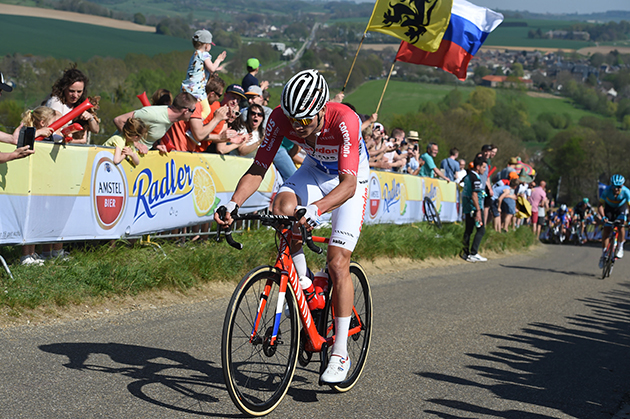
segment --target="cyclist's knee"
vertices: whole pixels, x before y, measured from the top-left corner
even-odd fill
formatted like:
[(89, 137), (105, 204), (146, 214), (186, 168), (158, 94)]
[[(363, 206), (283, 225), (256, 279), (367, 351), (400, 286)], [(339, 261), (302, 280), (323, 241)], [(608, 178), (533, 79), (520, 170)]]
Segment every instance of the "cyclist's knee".
[(293, 215), (297, 204), (297, 199), (296, 195), (288, 192), (281, 192), (274, 198), (272, 210), (275, 215)]
[(352, 252), (340, 247), (333, 246), (329, 246), (328, 251), (328, 258), (327, 262), (329, 271), (341, 274), (349, 270), (351, 256)]

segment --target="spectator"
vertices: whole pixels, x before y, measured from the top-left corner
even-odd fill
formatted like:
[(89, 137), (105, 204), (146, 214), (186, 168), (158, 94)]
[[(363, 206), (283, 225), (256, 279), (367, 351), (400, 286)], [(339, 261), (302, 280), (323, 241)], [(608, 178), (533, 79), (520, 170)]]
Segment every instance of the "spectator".
[(262, 107), (264, 111), (265, 115), (263, 126), (263, 130), (266, 125), (266, 123), (272, 111), (273, 110), (265, 105), (265, 100), (263, 96), (264, 92), (259, 86), (251, 85), (245, 93), (248, 100), (248, 107), (241, 110), (241, 116), (243, 121), (247, 121), (248, 110), (252, 105), (256, 104)]
[(384, 158), (384, 153), (394, 151), (395, 148), (386, 144), (386, 137), (384, 128), (382, 124), (375, 122), (372, 128), (372, 141), (368, 141), (369, 144), (368, 149), (368, 154), (370, 157), (370, 167), (372, 168), (384, 170), (390, 169), (391, 165), (388, 159)]
[(405, 172), (411, 175), (418, 175), (420, 170), (419, 155), (418, 146), (416, 143), (413, 147), (410, 143), (407, 149)]
[[(65, 115), (84, 102), (87, 98), (87, 93), (89, 80), (81, 71), (77, 69), (76, 64), (65, 71), (61, 78), (57, 80), (53, 86), (51, 95), (44, 104), (48, 107), (56, 111), (58, 117)], [(84, 134), (81, 138), (72, 140), (72, 143), (90, 143), (90, 133), (98, 133), (100, 129), (99, 121), (94, 114), (88, 111), (85, 111), (74, 120), (82, 122), (86, 128), (83, 132)]]
[(510, 158), (507, 165), (504, 169), (499, 172), (498, 178), (501, 179), (508, 179), (508, 176), (510, 172), (517, 172), (516, 166), (518, 165), (518, 159), (515, 157), (511, 157), (513, 158)]
[[(22, 119), (20, 124), (16, 129), (12, 137), (17, 139), (24, 127), (33, 127), (36, 129), (35, 138), (40, 137), (48, 138), (53, 136), (53, 129), (48, 126), (57, 119), (57, 115), (55, 111), (48, 107), (44, 106), (40, 106), (33, 110), (28, 110), (22, 114)], [(62, 136), (56, 136), (60, 138)]]
[[(265, 115), (263, 107), (257, 104), (253, 104), (249, 108), (247, 119), (242, 130), (238, 131), (241, 134), (246, 134), (246, 139), (242, 144), (224, 143), (217, 144), (217, 151), (222, 154), (230, 154), (245, 157), (254, 158), (258, 148), (264, 138), (263, 120), (265, 122)], [(235, 120), (241, 123), (240, 118)]]
[[(212, 74), (206, 86), (206, 94), (210, 107), (210, 113), (202, 120), (202, 109), (199, 103), (195, 106), (195, 110), (188, 121), (184, 120), (175, 122), (170, 128), (162, 139), (162, 142), (167, 149), (173, 149), (178, 151), (201, 152), (205, 152), (212, 141), (218, 142), (225, 141), (235, 136), (236, 132), (232, 130), (223, 130), (224, 126), (223, 122), (228, 118), (228, 113), (230, 109), (228, 105), (222, 106), (219, 101), (224, 92), (225, 83), (218, 75)], [(213, 133), (218, 126), (217, 133)], [(236, 143), (238, 139), (234, 139)]]
[(212, 34), (206, 29), (196, 31), (192, 38), (192, 43), (195, 50), (190, 60), (187, 72), (187, 78), (181, 83), (182, 92), (187, 92), (193, 95), (202, 104), (202, 117), (206, 117), (210, 111), (205, 88), (210, 75), (222, 69), (221, 64), (226, 59), (226, 51), (222, 51), (213, 63), (212, 56), (209, 52), (214, 44)]
[(390, 141), (386, 143), (390, 151), (384, 152), (384, 158), (388, 160), (389, 166), (388, 171), (398, 171), (406, 165), (406, 156), (403, 156), (401, 149), (402, 143), (405, 139), (405, 132), (400, 128), (394, 128), (390, 137)]
[[(502, 206), (504, 198), (510, 194), (510, 187), (509, 180), (498, 180), (492, 187), (493, 191), (493, 195), (491, 198), (491, 207), (490, 211), (493, 218), (493, 226), (496, 232), (500, 232), (502, 228)], [(512, 178), (510, 180), (519, 178), (515, 173), (509, 176)]]
[(505, 232), (508, 232), (510, 225), (514, 225), (512, 224), (515, 219), (514, 216), (516, 213), (516, 201), (517, 197), (515, 192), (519, 184), (519, 179), (512, 177), (509, 181), (509, 193), (504, 196), (501, 208), (502, 218), (502, 227)]
[(533, 188), (529, 200), (532, 206), (532, 215), (531, 219), (532, 223), (533, 231), (537, 238), (540, 238), (541, 228), (544, 222), (545, 213), (548, 208), (548, 202), (545, 191), (546, 185), (546, 181), (541, 180), (538, 187)]
[[(485, 173), (481, 175), (481, 179), (485, 186), (484, 207), (484, 223), (490, 222), (490, 217), (489, 212), (492, 201), (493, 194), (489, 171), (489, 164), (488, 169)], [(486, 159), (486, 163), (491, 158), (492, 154), (492, 145), (484, 145), (480, 154)]]
[(170, 91), (166, 89), (161, 88), (156, 90), (153, 94), (151, 98), (151, 104), (154, 106), (158, 106), (162, 105), (171, 106), (173, 99), (172, 95)]
[[(488, 259), (478, 254), (479, 247), (485, 231), (485, 225), (483, 222), (483, 200), (481, 197), (484, 191), (484, 185), (481, 181), (480, 177), (487, 169), (486, 159), (481, 155), (477, 155), (473, 162), (473, 168), (464, 179), (464, 187), (462, 193), (462, 205), (465, 224), (465, 230), (463, 238), (463, 249), (461, 257), (468, 262), (484, 262)], [(476, 231), (471, 247), (470, 244), (470, 238), (475, 227)]]
[(241, 85), (244, 91), (248, 91), (249, 87), (253, 85), (260, 86), (262, 90), (266, 90), (268, 86), (268, 81), (263, 81), (261, 84), (256, 77), (260, 69), (260, 61), (256, 58), (251, 58), (247, 60), (247, 73), (242, 80)]
[(127, 120), (124, 125), (122, 131), (122, 135), (117, 134), (112, 136), (103, 144), (106, 146), (110, 146), (115, 148), (113, 163), (117, 164), (121, 163), (123, 159), (127, 159), (132, 165), (137, 166), (140, 162), (136, 147), (133, 144), (143, 139), (147, 133), (146, 125), (140, 120), (132, 117)]
[(450, 181), (435, 164), (434, 159), (438, 153), (438, 145), (432, 142), (427, 145), (426, 152), (419, 157), (424, 161), (424, 164), (420, 169), (419, 176), (426, 177), (435, 178), (436, 176), (450, 183)]
[[(114, 117), (114, 123), (120, 133), (126, 121), (132, 117), (142, 120), (147, 128), (147, 136), (141, 140), (134, 143), (137, 149), (140, 154), (146, 154), (148, 150), (155, 143), (163, 137), (175, 121), (189, 121), (191, 116), (196, 110), (197, 100), (190, 93), (182, 92), (175, 97), (172, 105), (168, 106), (163, 105), (159, 106), (149, 106)], [(168, 152), (167, 148), (162, 144), (158, 144), (157, 149), (161, 152)]]
[(445, 176), (452, 181), (455, 181), (455, 176), (460, 167), (459, 162), (457, 161), (459, 154), (459, 150), (453, 146), (450, 151), (448, 158), (442, 160), (441, 165), (441, 169)]
[(459, 169), (456, 173), (455, 182), (459, 185), (463, 187), (463, 183), (462, 182), (463, 178), (467, 175), (466, 166), (466, 161), (463, 159), (459, 159)]

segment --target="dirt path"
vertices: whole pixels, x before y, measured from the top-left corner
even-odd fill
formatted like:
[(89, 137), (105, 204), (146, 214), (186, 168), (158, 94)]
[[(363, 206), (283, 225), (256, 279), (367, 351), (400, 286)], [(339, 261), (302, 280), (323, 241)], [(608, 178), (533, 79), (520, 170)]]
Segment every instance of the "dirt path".
[(0, 14), (23, 16), (37, 17), (84, 23), (118, 29), (145, 32), (155, 32), (155, 27), (139, 25), (131, 22), (96, 16), (71, 12), (50, 9), (36, 8), (12, 5), (4, 4), (0, 4)]

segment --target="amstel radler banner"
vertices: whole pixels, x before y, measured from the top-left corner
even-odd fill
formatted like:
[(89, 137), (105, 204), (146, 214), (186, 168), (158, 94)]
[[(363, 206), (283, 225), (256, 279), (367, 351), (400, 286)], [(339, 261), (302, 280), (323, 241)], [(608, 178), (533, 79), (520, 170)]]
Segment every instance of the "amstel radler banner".
[[(211, 221), (216, 208), (229, 200), (240, 178), (251, 165), (251, 159), (213, 154), (174, 152), (164, 155), (154, 152), (142, 157), (139, 166), (134, 167), (124, 160), (120, 165), (113, 164), (113, 148), (90, 146), (75, 146), (36, 142), (34, 154), (24, 159), (16, 160), (0, 165), (0, 244), (17, 244), (98, 239), (110, 239), (147, 234)], [(457, 220), (456, 190), (454, 184), (431, 179), (383, 172), (371, 172), (368, 201), (365, 212), (365, 223), (406, 223), (423, 220), (422, 203), (423, 196), (431, 196), (444, 222)], [(245, 204), (240, 212), (249, 212), (266, 208), (283, 180), (274, 168), (268, 172), (260, 188)], [(0, 143), (0, 152), (12, 152), (16, 146)]]

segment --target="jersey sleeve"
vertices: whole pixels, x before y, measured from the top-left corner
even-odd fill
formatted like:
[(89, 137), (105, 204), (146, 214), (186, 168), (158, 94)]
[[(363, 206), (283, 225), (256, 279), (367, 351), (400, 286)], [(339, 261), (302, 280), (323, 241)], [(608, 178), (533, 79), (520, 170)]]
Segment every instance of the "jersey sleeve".
[(267, 170), (270, 166), (281, 144), (288, 125), (288, 121), (280, 107), (277, 107), (271, 114), (266, 125), (264, 138), (258, 150), (253, 163)]
[(338, 174), (349, 174), (356, 177), (358, 173), (360, 154), (360, 142), (362, 138), (360, 129), (361, 125), (360, 121), (355, 112), (343, 105), (339, 122), (334, 124), (333, 128), (339, 130), (338, 134), (342, 140), (339, 147), (338, 162)]

